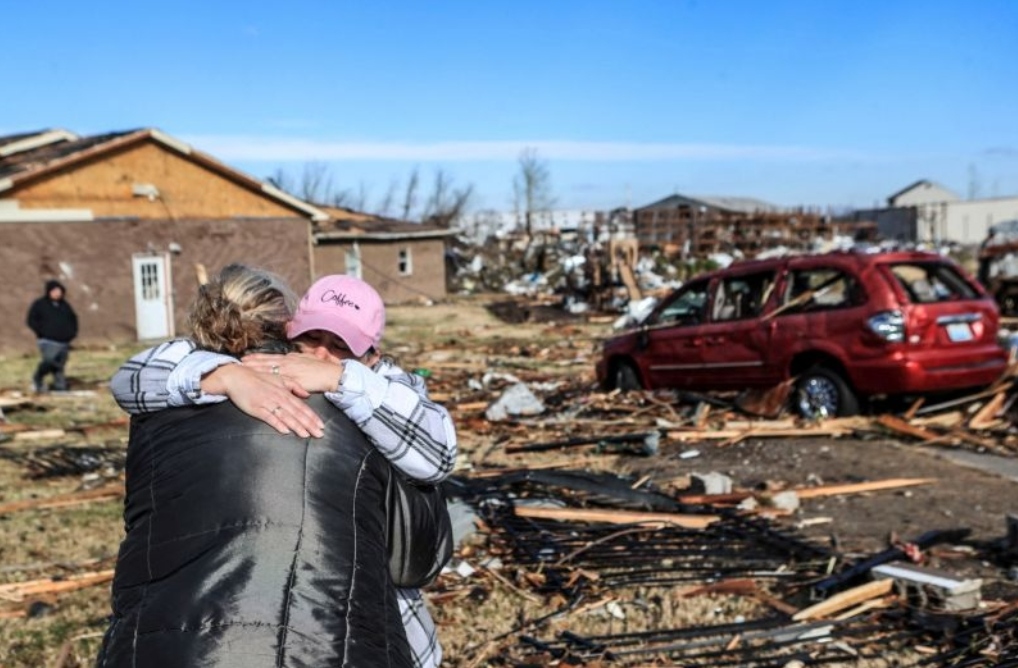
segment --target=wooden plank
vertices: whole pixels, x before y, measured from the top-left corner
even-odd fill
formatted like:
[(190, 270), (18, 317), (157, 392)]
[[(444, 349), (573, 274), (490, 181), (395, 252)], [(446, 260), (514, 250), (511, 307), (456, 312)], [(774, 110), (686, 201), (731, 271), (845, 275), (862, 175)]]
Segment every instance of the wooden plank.
[(65, 576), (58, 579), (50, 578), (0, 585), (0, 598), (18, 602), (23, 601), (25, 597), (34, 595), (62, 593), (106, 583), (113, 579), (114, 569), (103, 571)]
[(937, 479), (919, 478), (899, 478), (897, 479), (888, 479), (870, 482), (795, 489), (796, 494), (800, 499), (817, 498), (836, 495), (862, 493), (930, 484), (937, 482)]
[(517, 506), (516, 516), (538, 519), (543, 519), (620, 524), (666, 523), (686, 528), (697, 529), (705, 528), (720, 519), (713, 515), (685, 515), (670, 513), (659, 513), (627, 511), (529, 506)]
[(878, 417), (876, 422), (880, 425), (897, 434), (905, 435), (925, 441), (930, 441), (938, 439), (940, 435), (922, 428), (914, 426), (895, 416), (886, 414)]
[(892, 592), (894, 587), (893, 580), (875, 580), (839, 593), (825, 600), (801, 610), (792, 616), (792, 621), (800, 621), (818, 619), (831, 616), (870, 600), (886, 596)]
[(694, 414), (693, 421), (695, 429), (702, 430), (707, 427), (710, 414), (712, 407), (709, 403), (701, 401), (697, 403), (696, 410)]
[(15, 441), (30, 441), (41, 440), (66, 437), (66, 432), (62, 429), (41, 429), (43, 430), (23, 431), (15, 433), (14, 438)]
[(34, 402), (30, 399), (24, 398), (16, 398), (0, 397), (0, 411), (5, 410), (12, 410), (32, 406)]
[(915, 400), (907, 411), (903, 414), (902, 418), (907, 421), (912, 420), (916, 413), (922, 406), (925, 402), (925, 397), (920, 397)]
[(947, 428), (952, 428), (964, 422), (965, 416), (963, 411), (952, 411), (924, 417), (913, 418), (909, 423), (914, 426), (922, 428), (932, 427)]
[(989, 388), (985, 390), (969, 395), (934, 405), (925, 406), (917, 411), (916, 415), (923, 415), (928, 413), (932, 413), (949, 408), (970, 404), (977, 400), (986, 398), (994, 395), (999, 392), (1011, 389), (1013, 383), (1009, 381), (1005, 382), (998, 382)]
[(53, 508), (79, 505), (95, 501), (123, 497), (125, 492), (123, 482), (81, 492), (75, 492), (43, 498), (27, 499), (0, 504), (0, 515), (6, 514), (23, 510)]
[(851, 435), (856, 430), (847, 426), (829, 425), (821, 423), (814, 427), (792, 428), (769, 428), (764, 422), (760, 427), (744, 430), (733, 430), (729, 429), (715, 430), (668, 430), (667, 439), (685, 442), (715, 440), (736, 442), (745, 438), (781, 438), (804, 437), (837, 437)]
[(837, 621), (847, 620), (874, 609), (881, 609), (890, 607), (897, 598), (893, 596), (887, 596), (866, 601), (835, 616), (833, 619)]
[(999, 415), (1007, 398), (1006, 392), (1001, 391), (996, 394), (987, 403), (982, 406), (970, 420), (968, 424), (968, 428), (978, 430), (985, 429), (998, 423), (995, 418)]
[(619, 276), (627, 290), (628, 295), (631, 301), (636, 302), (642, 299), (643, 296), (637, 283), (632, 267), (626, 262), (621, 262), (618, 264)]
[(492, 403), (487, 401), (478, 401), (476, 402), (468, 402), (457, 404), (449, 404), (448, 409), (452, 411), (463, 412), (476, 412), (485, 410)]

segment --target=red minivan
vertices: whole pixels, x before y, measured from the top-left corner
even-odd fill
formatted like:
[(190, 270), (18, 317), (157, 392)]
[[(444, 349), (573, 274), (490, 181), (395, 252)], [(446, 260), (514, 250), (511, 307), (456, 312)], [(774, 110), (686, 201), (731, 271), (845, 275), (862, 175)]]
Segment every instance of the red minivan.
[(603, 388), (645, 389), (736, 390), (770, 387), (795, 376), (797, 408), (805, 415), (850, 415), (858, 412), (861, 399), (877, 395), (914, 395), (986, 386), (1001, 376), (1007, 364), (1007, 354), (997, 341), (999, 311), (993, 299), (954, 262), (935, 254), (920, 252), (861, 253), (842, 252), (744, 262), (695, 278), (661, 301), (641, 326), (608, 339), (595, 369)]

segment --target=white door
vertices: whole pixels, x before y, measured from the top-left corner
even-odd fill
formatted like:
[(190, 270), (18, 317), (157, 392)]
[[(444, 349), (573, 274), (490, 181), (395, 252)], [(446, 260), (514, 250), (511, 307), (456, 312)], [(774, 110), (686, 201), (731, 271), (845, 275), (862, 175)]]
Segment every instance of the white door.
[(345, 274), (351, 276), (358, 278), (362, 278), (361, 254), (358, 242), (354, 242), (351, 248), (346, 249), (344, 262), (345, 264)]
[(173, 337), (174, 332), (172, 293), (170, 289), (170, 256), (166, 254), (137, 254), (133, 256), (133, 267), (137, 336), (139, 340), (162, 339)]

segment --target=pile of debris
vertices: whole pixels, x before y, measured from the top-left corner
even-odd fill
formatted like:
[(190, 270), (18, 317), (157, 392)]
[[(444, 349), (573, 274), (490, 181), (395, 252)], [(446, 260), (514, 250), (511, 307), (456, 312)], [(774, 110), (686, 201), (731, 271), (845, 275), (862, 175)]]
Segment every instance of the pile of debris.
[[(731, 508), (725, 495), (675, 497), (645, 480), (588, 471), (484, 471), (446, 484), (450, 496), (467, 503), (476, 513), (484, 540), (461, 552), (462, 560), (446, 571), (431, 598), (442, 602), (477, 594), (484, 573), (523, 597), (542, 601), (553, 610), (520, 621), (511, 629), (465, 650), (476, 660), (516, 666), (555, 665), (604, 665), (771, 666), (806, 665), (884, 656), (891, 652), (957, 656), (978, 646), (985, 666), (1014, 649), (1001, 642), (1014, 634), (1001, 619), (1014, 619), (1016, 603), (982, 601), (980, 580), (959, 578), (946, 571), (916, 566), (913, 562), (931, 558), (933, 546), (960, 544), (968, 530), (937, 530), (863, 558), (850, 559), (767, 518)], [(729, 597), (744, 600), (734, 620), (719, 624), (671, 624), (665, 610), (681, 599)], [(622, 632), (598, 632), (615, 624), (636, 628)], [(603, 622), (571, 622), (598, 613)]]
[[(456, 475), (446, 485), (461, 536), (456, 559), (428, 592), (440, 624), (476, 623), (471, 646), (455, 647), (456, 665), (589, 665), (788, 666), (900, 656), (937, 665), (1018, 665), (1013, 649), (1018, 593), (1008, 582), (1018, 578), (1018, 518), (1010, 518), (1006, 535), (994, 540), (973, 540), (964, 526), (930, 530), (908, 540), (891, 536), (881, 550), (851, 553), (830, 536), (816, 535), (796, 511), (804, 501), (878, 494), (904, 494), (935, 482), (927, 477), (909, 477), (742, 488), (730, 477), (714, 471), (677, 476), (663, 473), (666, 463), (696, 461), (706, 449), (731, 449), (767, 439), (823, 439), (893, 435), (928, 446), (964, 448), (1014, 457), (1018, 442), (1011, 416), (1016, 394), (1010, 377), (977, 394), (937, 403), (916, 402), (904, 412), (809, 422), (785, 416), (760, 419), (769, 398), (675, 392), (602, 393), (590, 380), (589, 343), (569, 324), (551, 326), (559, 343), (552, 345), (521, 343), (430, 351), (425, 362), (432, 397), (453, 413), (465, 452)], [(0, 504), (0, 515), (40, 508), (58, 509), (122, 496), (123, 447), (43, 445), (23, 440), (17, 449), (0, 448), (0, 455), (24, 468), (26, 476), (97, 476), (97, 488)], [(37, 597), (109, 582), (109, 563), (80, 565), (71, 574), (0, 585), (1, 617), (28, 616)], [(498, 627), (486, 631), (475, 612), (499, 589), (520, 605), (497, 608)], [(627, 462), (644, 462), (646, 474), (621, 474)], [(993, 581), (957, 567), (963, 561), (976, 563)], [(68, 428), (86, 434), (109, 423)], [(5, 425), (12, 438), (32, 430)]]

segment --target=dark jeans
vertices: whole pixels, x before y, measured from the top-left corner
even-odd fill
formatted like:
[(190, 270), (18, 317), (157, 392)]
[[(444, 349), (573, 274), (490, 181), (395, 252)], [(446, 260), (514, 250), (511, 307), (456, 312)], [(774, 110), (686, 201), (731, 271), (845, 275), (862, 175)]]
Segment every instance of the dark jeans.
[(53, 374), (52, 390), (64, 391), (68, 389), (64, 371), (69, 355), (70, 344), (52, 341), (43, 339), (38, 341), (38, 347), (42, 358), (33, 377), (34, 388), (38, 391), (45, 390), (44, 379), (47, 374)]

